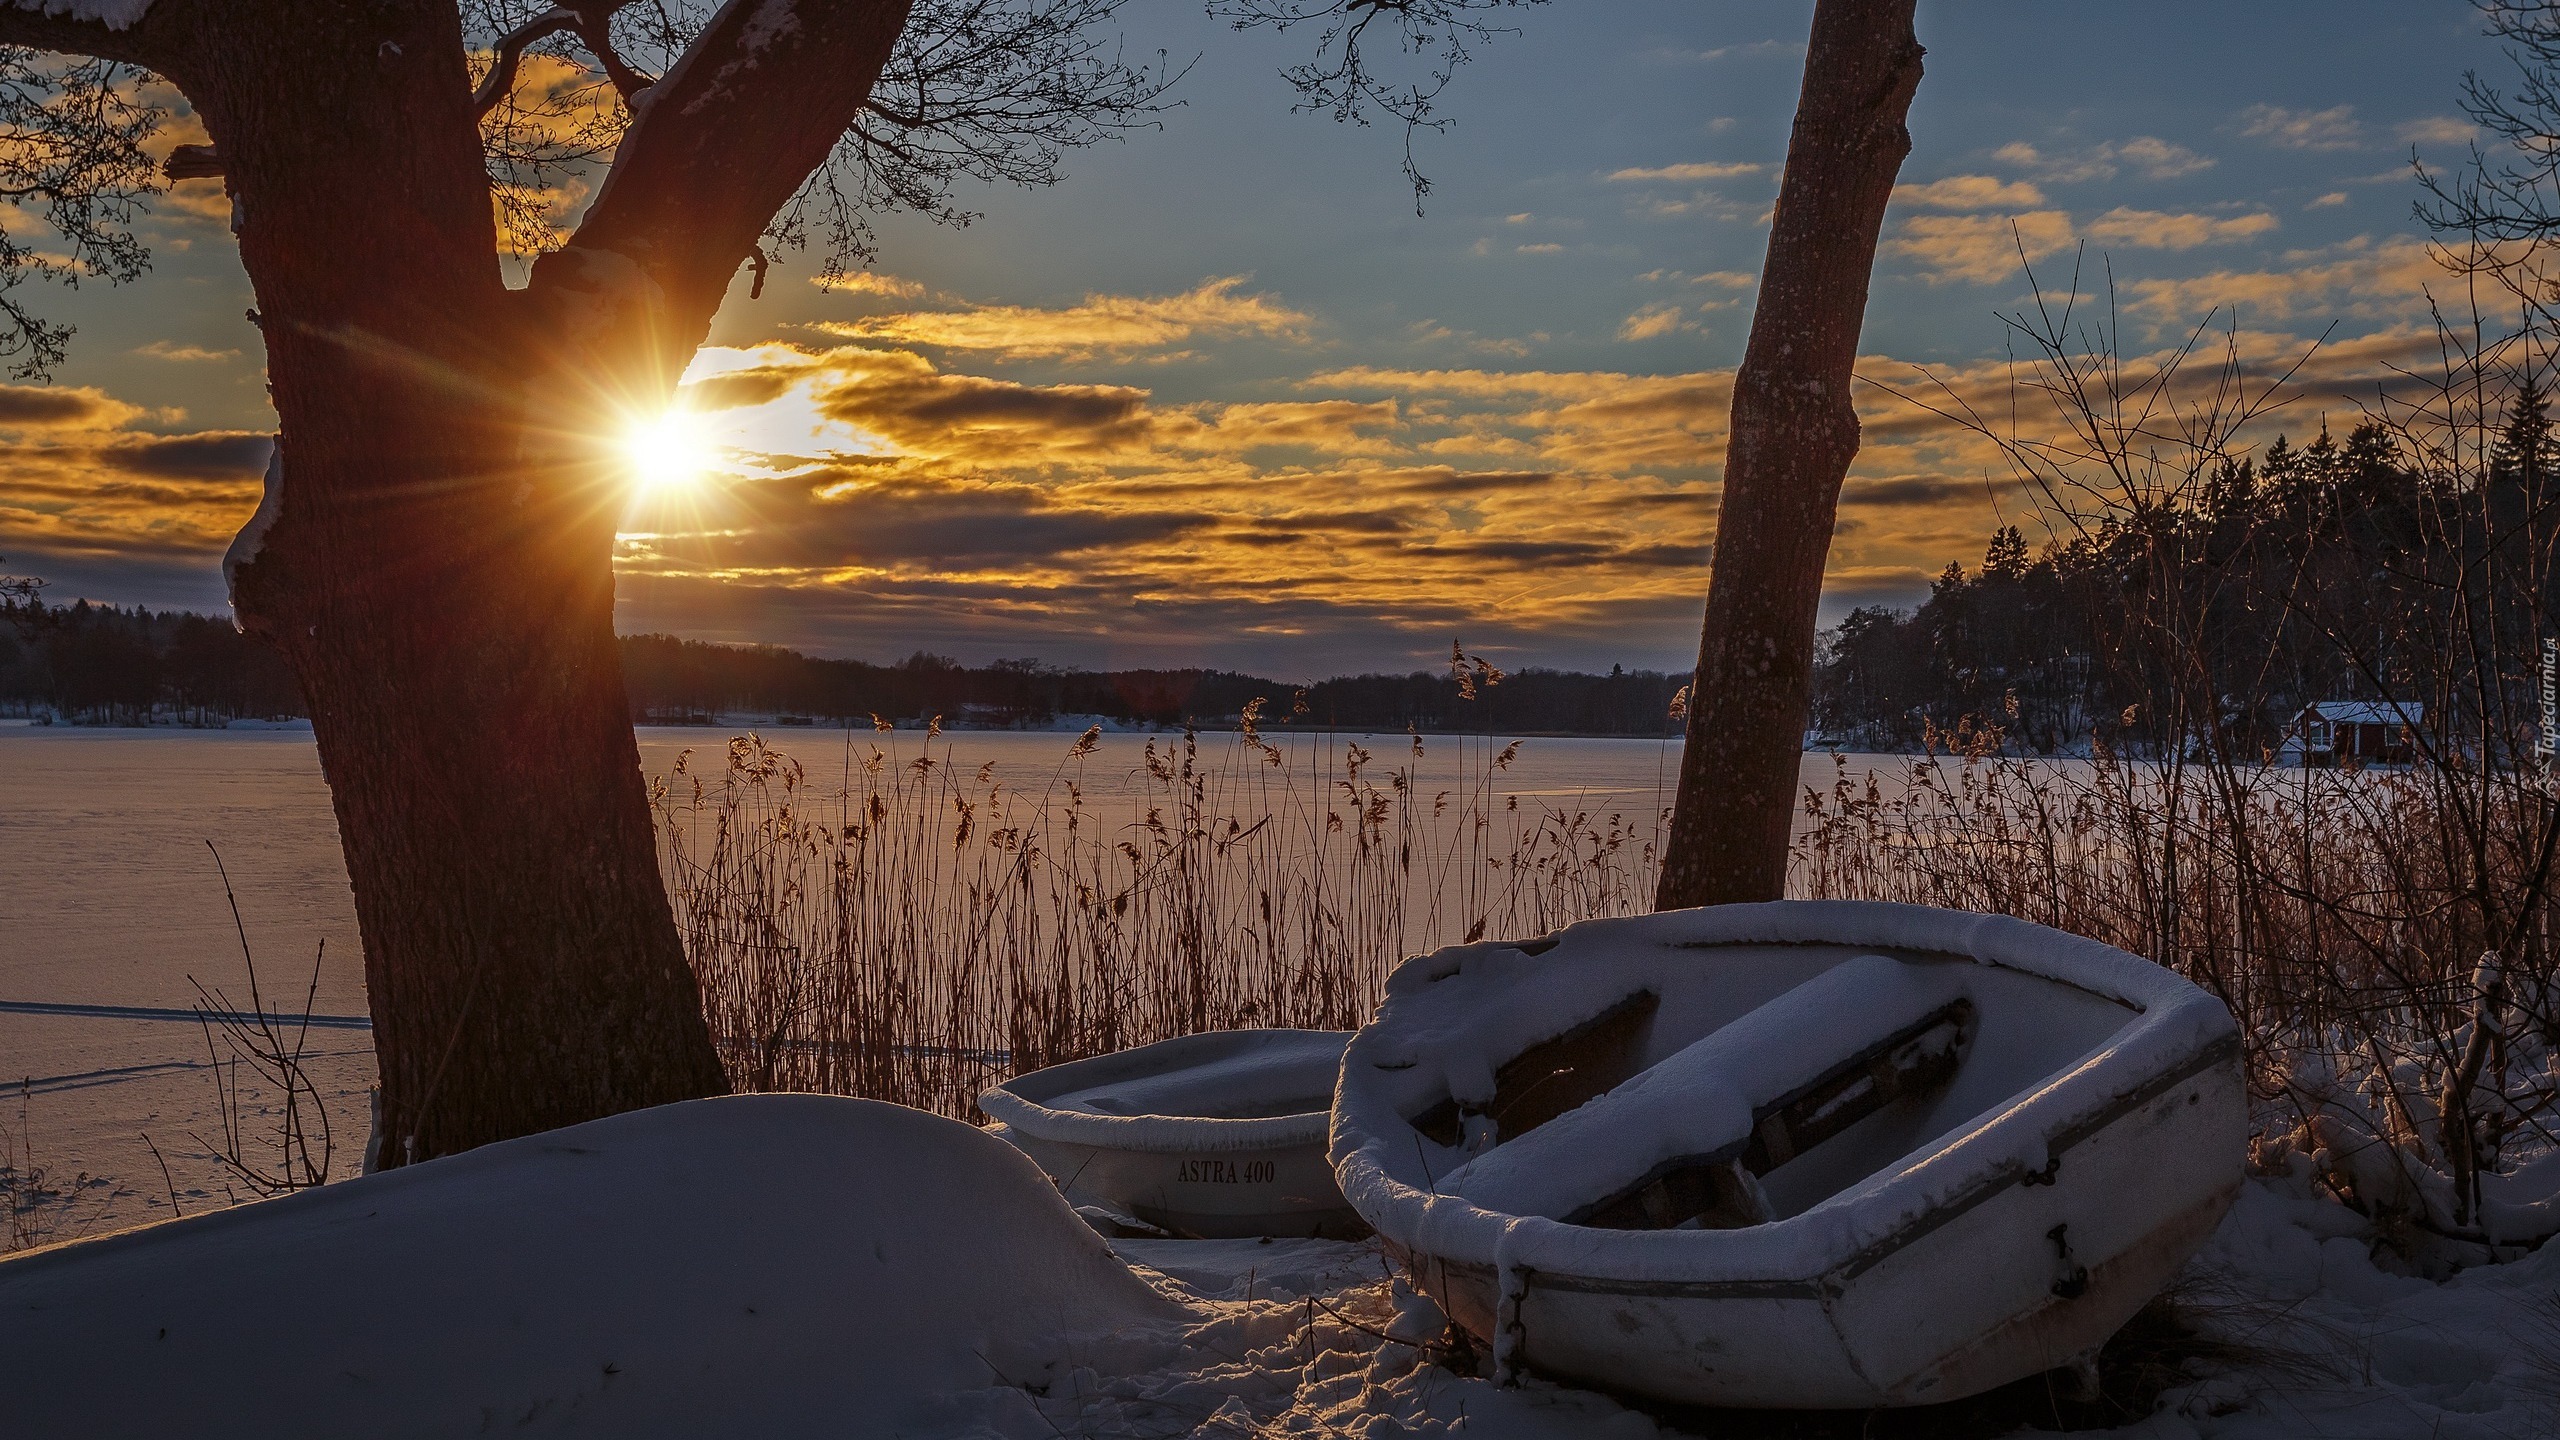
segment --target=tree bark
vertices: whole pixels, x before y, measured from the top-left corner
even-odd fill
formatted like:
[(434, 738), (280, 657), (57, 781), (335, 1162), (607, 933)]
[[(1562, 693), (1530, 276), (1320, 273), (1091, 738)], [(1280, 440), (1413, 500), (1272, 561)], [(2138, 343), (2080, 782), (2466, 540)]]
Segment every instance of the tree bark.
[(127, 30), (0, 9), (0, 39), (125, 59), (167, 75), (198, 109), (221, 157), (279, 419), (280, 510), (233, 573), (237, 614), (290, 657), (308, 701), (354, 891), (380, 1064), (384, 1165), (408, 1163), (624, 1110), (721, 1092), (726, 1083), (663, 889), (613, 629), (612, 538), (626, 490), (609, 448), (622, 426), (662, 408), (758, 233), (853, 119), (905, 21), (909, 0), (730, 0), (683, 61), (649, 93), (581, 233), (519, 292), (504, 288), (458, 18), (450, 0), (279, 0), (246, 11), (210, 0), (161, 0)]
[(1922, 74), (1922, 50), (1913, 32), (1914, 0), (1819, 0), (1753, 324), (1735, 384), (1715, 549), (1675, 806), (1656, 899), (1657, 909), (1781, 898), (1806, 718), (1817, 608), (1840, 489), (1860, 442), (1850, 387), (1875, 252), (1892, 187), (1911, 144), (1904, 120)]
[(331, 789), (363, 942), (381, 1085), (383, 1165), (396, 1165), (633, 1108), (720, 1092), (726, 1086), (662, 887), (612, 631), (613, 477), (540, 442), (535, 399), (561, 365), (591, 358), (550, 346), (531, 305), (503, 285), (454, 11), (423, 2), (389, 14), (320, 7), (257, 43), (209, 32), (190, 92), (223, 154), (281, 423), (282, 513), (234, 581), (242, 621), (285, 651), (302, 683)]

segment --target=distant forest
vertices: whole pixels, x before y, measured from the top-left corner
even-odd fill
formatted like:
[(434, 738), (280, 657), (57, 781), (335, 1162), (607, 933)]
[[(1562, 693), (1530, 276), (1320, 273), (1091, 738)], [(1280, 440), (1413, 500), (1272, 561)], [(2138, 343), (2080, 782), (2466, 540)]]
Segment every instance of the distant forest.
[[(975, 667), (922, 651), (891, 664), (815, 657), (779, 647), (720, 645), (655, 634), (622, 639), (623, 663), (635, 722), (710, 723), (718, 715), (771, 715), (822, 724), (870, 721), (988, 727), (1043, 727), (1061, 716), (1091, 716), (1131, 725), (1231, 724), (1257, 698), (1267, 727), (1491, 733), (1656, 736), (1677, 733), (1670, 702), (1687, 677), (1615, 668), (1606, 676), (1529, 668), (1507, 674), (1480, 669), (1345, 676), (1302, 687), (1241, 673), (1205, 669), (1088, 671), (1013, 659)], [(304, 713), (296, 684), (280, 656), (238, 634), (227, 619), (81, 603), (54, 607), (34, 598), (0, 600), (0, 712), (55, 715), (74, 723), (222, 724), (233, 718), (293, 717)]]
[(2052, 520), (2057, 536), (2033, 552), (2016, 525), (1995, 531), (1977, 570), (1950, 563), (1917, 609), (1857, 608), (1821, 637), (1812, 707), (1814, 727), (1846, 748), (1905, 750), (1972, 720), (2014, 748), (2053, 753), (2099, 743), (2151, 753), (2207, 733), (2244, 758), (2279, 748), (2305, 705), (2339, 699), (2423, 705), (2429, 727), (2453, 735), (2530, 706), (2531, 660), (2545, 617), (2560, 612), (2552, 555), (2560, 460), (2545, 391), (2530, 385), (2516, 394), (2483, 457), (2457, 466), (2411, 464), (2393, 431), (2368, 420), (2337, 442), (2326, 429), (2298, 448), (2281, 436), (2255, 457), (2221, 460), (2189, 486), (2114, 506), (2094, 521)]

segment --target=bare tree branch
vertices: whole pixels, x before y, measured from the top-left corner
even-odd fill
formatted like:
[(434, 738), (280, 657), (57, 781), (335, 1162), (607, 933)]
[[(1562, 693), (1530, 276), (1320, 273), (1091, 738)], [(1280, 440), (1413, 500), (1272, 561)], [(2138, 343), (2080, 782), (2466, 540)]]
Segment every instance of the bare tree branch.
[[(908, 18), (908, 0), (812, 5), (786, 0), (734, 0), (717, 14), (666, 75), (646, 92), (604, 184), (564, 254), (583, 256), (572, 265), (548, 257), (535, 269), (535, 290), (586, 290), (599, 283), (594, 258), (611, 255), (632, 266), (656, 289), (652, 303), (663, 308), (665, 353), (677, 368), (698, 343), (734, 272), (754, 248), (769, 219), (819, 167), (857, 116)], [(735, 143), (742, 134), (757, 138), (749, 147)]]
[[(1296, 110), (1328, 112), (1336, 122), (1367, 126), (1373, 111), (1405, 125), (1403, 172), (1412, 186), (1418, 215), (1432, 184), (1418, 167), (1413, 148), (1417, 132), (1443, 130), (1452, 122), (1436, 112), (1436, 102), (1459, 68), (1473, 60), (1473, 47), (1510, 31), (1483, 18), (1490, 12), (1547, 3), (1543, 0), (1209, 0), (1209, 12), (1241, 31), (1264, 28), (1283, 33), (1299, 25), (1319, 27), (1315, 55), (1281, 72), (1299, 96)], [(1374, 65), (1370, 28), (1382, 20), (1389, 21), (1389, 54), (1407, 57), (1408, 78), (1391, 78)]]
[(918, 0), (913, 16), (864, 111), (879, 122), (851, 125), (823, 168), (793, 198), (766, 233), (773, 245), (799, 250), (816, 238), (822, 250), (820, 281), (830, 282), (875, 253), (868, 216), (884, 210), (910, 210), (947, 225), (964, 226), (978, 217), (952, 199), (961, 180), (1038, 187), (1057, 182), (1065, 154), (1155, 123), (1172, 104), (1166, 94), (1185, 75), (1157, 51), (1153, 66), (1134, 64), (1099, 32), (1124, 0)]
[[(1158, 53), (1150, 63), (1131, 63), (1101, 30), (1126, 0), (916, 0), (864, 114), (872, 123), (853, 128), (773, 217), (762, 238), (769, 262), (786, 250), (818, 248), (822, 281), (869, 262), (876, 250), (869, 217), (880, 211), (906, 209), (957, 227), (977, 217), (952, 197), (962, 182), (1044, 185), (1057, 180), (1064, 153), (1155, 123), (1178, 72)], [(558, 223), (582, 192), (581, 179), (609, 163), (636, 111), (650, 108), (648, 69), (670, 72), (714, 19), (708, 0), (603, 0), (543, 7), (529, 0), (464, 0), (466, 31), (491, 47), (480, 94), (493, 102), (483, 116), (483, 137), (510, 250), (531, 256), (567, 243)], [(519, 35), (520, 80), (492, 80), (512, 38)], [(583, 16), (585, 29), (545, 19), (560, 13)], [(539, 69), (534, 56), (562, 63)]]
[(555, 5), (501, 37), (494, 48), (490, 68), (473, 94), (474, 116), (485, 116), (513, 91), (524, 53), (535, 43), (552, 35), (579, 28), (581, 22), (577, 12)]
[(102, 59), (73, 59), (8, 45), (0, 48), (0, 192), (19, 213), (33, 212), (65, 245), (38, 247), (0, 230), (0, 355), (15, 378), (42, 378), (63, 360), (73, 330), (36, 315), (15, 292), (29, 279), (45, 279), (76, 289), (84, 278), (123, 284), (148, 269), (149, 254), (131, 228), (147, 198), (164, 186), (144, 147), (166, 118), (161, 110), (140, 97), (140, 75), (124, 64)]
[(484, 117), (513, 92), (524, 55), (537, 43), (563, 33), (575, 34), (623, 101), (629, 102), (654, 81), (632, 69), (621, 57), (611, 36), (612, 20), (631, 0), (591, 0), (581, 5), (553, 5), (502, 35), (493, 47), (489, 69), (474, 92), (474, 114)]
[[(1162, 59), (1133, 65), (1100, 29), (1126, 0), (575, 0), (457, 0), (502, 251), (531, 259), (569, 244), (568, 221), (602, 182), (582, 232), (588, 244), (644, 262), (675, 312), (694, 313), (753, 252), (769, 264), (784, 250), (820, 247), (823, 280), (873, 257), (872, 213), (906, 208), (955, 226), (976, 218), (953, 198), (962, 181), (1053, 184), (1065, 152), (1153, 124), (1178, 73)], [(177, 147), (155, 175), (134, 171), (133, 147), (159, 118), (121, 69), (120, 101), (105, 105), (98, 62), (64, 64), (0, 45), (0, 140), (40, 129), (105, 147), (92, 162), (65, 170), (59, 143), (21, 149), (13, 164), (65, 171), (52, 180), (0, 180), (0, 195), (70, 225), (71, 260), (0, 237), (0, 357), (40, 375), (60, 359), (70, 331), (27, 311), (8, 291), (26, 277), (129, 279), (149, 258), (126, 226), (137, 202), (165, 181), (224, 177), (229, 158), (202, 144)], [(13, 8), (0, 0), (0, 33), (175, 73), (176, 51), (227, 23), (190, 0), (159, 0), (142, 23), (123, 31)], [(887, 64), (848, 52), (842, 38), (855, 32), (890, 45)], [(669, 239), (640, 239), (640, 195)], [(863, 79), (879, 72), (877, 103)]]

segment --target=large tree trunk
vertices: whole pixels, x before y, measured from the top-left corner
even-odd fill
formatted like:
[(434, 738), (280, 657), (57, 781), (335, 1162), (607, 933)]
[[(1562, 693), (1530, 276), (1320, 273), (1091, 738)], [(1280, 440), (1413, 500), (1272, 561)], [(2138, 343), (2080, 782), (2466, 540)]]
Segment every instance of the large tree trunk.
[(158, 0), (116, 24), (0, 4), (0, 41), (103, 56), (159, 71), (189, 98), (213, 139), (258, 312), (281, 431), (269, 502), (237, 551), (233, 603), (244, 625), (284, 648), (309, 699), (362, 929), (382, 1086), (385, 1164), (405, 1163), (628, 1109), (720, 1091), (724, 1079), (666, 900), (612, 632), (612, 540), (625, 489), (607, 461), (617, 429), (662, 409), (756, 237), (858, 115), (907, 18), (910, 0), (725, 0), (677, 64), (648, 88), (575, 237), (515, 293), (504, 288), (459, 20), (451, 0)]
[[(562, 544), (566, 528), (536, 514), (509, 526), (498, 488), (547, 480), (495, 471), (453, 483), (453, 499), (383, 497), (328, 545), (271, 549), (270, 599), (301, 624), (274, 627), (303, 681), (338, 819), (362, 932), (381, 1083), (384, 1164), (401, 1163), (639, 1107), (721, 1092), (725, 1084), (663, 890), (612, 629), (613, 578), (604, 544)], [(449, 554), (407, 538), (460, 535), (475, 539)], [(304, 448), (288, 428), (285, 464), (307, 469)]]
[(1913, 33), (1914, 0), (1819, 0), (1750, 338), (1736, 377), (1713, 564), (1674, 813), (1655, 903), (1664, 908), (1781, 898), (1798, 783), (1818, 602), (1840, 489), (1860, 442), (1850, 387), (1875, 251), (1891, 190), (1910, 143), (1904, 120), (1921, 76), (1923, 52)]
[[(280, 432), (281, 513), (234, 579), (242, 619), (288, 653), (308, 698), (355, 895), (380, 1066), (384, 1164), (398, 1164), (638, 1107), (719, 1092), (725, 1085), (663, 890), (612, 630), (611, 544), (619, 492), (593, 452), (594, 409), (543, 405), (578, 387), (559, 372), (599, 358), (547, 324), (530, 297), (503, 288), (452, 9), (423, 3), (386, 33), (324, 6), (289, 45), (231, 46), (191, 92), (223, 152), (245, 265), (257, 290)], [(338, 123), (297, 123), (316, 109)]]

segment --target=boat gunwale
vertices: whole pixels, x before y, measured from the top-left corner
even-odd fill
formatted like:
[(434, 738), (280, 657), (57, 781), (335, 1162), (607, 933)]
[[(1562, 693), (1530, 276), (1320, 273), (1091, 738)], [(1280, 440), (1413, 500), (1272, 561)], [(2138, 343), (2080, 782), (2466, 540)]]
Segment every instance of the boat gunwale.
[[(977, 1108), (1014, 1131), (1039, 1141), (1155, 1155), (1324, 1147), (1331, 1122), (1330, 1088), (1320, 1109), (1274, 1116), (1226, 1117), (1143, 1113), (1119, 1116), (1051, 1107), (1043, 1101), (1117, 1079), (1135, 1079), (1175, 1073), (1182, 1063), (1152, 1068), (1138, 1057), (1232, 1052), (1250, 1048), (1257, 1037), (1339, 1037), (1346, 1049), (1353, 1032), (1278, 1028), (1200, 1032), (1054, 1065), (1013, 1077), (981, 1094)], [(1056, 1083), (1037, 1099), (1015, 1087), (1045, 1077)]]
[[(1661, 950), (1799, 947), (1933, 954), (2043, 979), (2125, 1007), (2133, 1013), (2100, 1047), (1985, 1108), (1935, 1152), (1789, 1218), (1745, 1231), (1604, 1231), (1488, 1210), (1403, 1178), (1387, 1133), (1363, 1133), (1399, 1113), (1380, 1096), (1355, 1096), (1354, 1063), (1377, 1034), (1375, 1018), (1347, 1050), (1332, 1150), (1346, 1197), (1391, 1246), (1450, 1267), (1537, 1272), (1550, 1290), (1569, 1274), (1590, 1294), (1659, 1285), (1669, 1295), (1819, 1296), (1968, 1210), (2038, 1171), (1994, 1147), (2042, 1132), (2041, 1155), (2048, 1161), (2140, 1105), (2238, 1055), (2238, 1026), (2222, 1003), (2193, 983), (2115, 947), (2013, 918), (1880, 902), (1783, 901), (1583, 923), (1547, 938), (1540, 955), (1577, 929), (1602, 935), (1680, 915), (1707, 934), (1641, 942)], [(1808, 1221), (1837, 1202), (1927, 1191), (1932, 1175), (1961, 1167), (1948, 1191), (1899, 1216), (1877, 1235), (1829, 1234)], [(1469, 953), (1514, 948), (1481, 942), (1409, 960), (1390, 981), (1388, 1005), (1460, 970)], [(1726, 1273), (1691, 1280), (1609, 1274), (1587, 1242), (1597, 1234), (1626, 1234), (1633, 1268), (1663, 1269), (1665, 1261)], [(2054, 1088), (2067, 1075), (2131, 1068), (2130, 1085), (2097, 1104)], [(1775, 1245), (1755, 1253), (1731, 1248), (1736, 1236), (1782, 1230)], [(1553, 1263), (1558, 1249), (1577, 1255), (1582, 1265)], [(1887, 921), (1896, 934), (1875, 933)]]
[[(1524, 1298), (1530, 1288), (1569, 1293), (1679, 1299), (1832, 1299), (1843, 1292), (1847, 1284), (1942, 1227), (2041, 1174), (2013, 1159), (1978, 1177), (1976, 1183), (1919, 1213), (1841, 1264), (1812, 1277), (1680, 1281), (1616, 1279), (1526, 1265), (1515, 1267)], [(2240, 1039), (2235, 1033), (2200, 1050), (2187, 1063), (2123, 1094), (2111, 1105), (2060, 1132), (2048, 1148), (2054, 1161), (2154, 1100), (2239, 1057)], [(1489, 1285), (1497, 1272), (1493, 1263), (1447, 1257), (1422, 1246), (1396, 1248)]]

